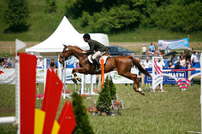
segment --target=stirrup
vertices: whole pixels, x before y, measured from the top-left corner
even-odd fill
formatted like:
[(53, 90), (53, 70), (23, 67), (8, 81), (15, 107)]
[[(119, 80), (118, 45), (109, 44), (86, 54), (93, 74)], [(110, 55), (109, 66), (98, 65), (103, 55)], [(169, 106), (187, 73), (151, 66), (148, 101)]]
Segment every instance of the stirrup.
[(97, 72), (101, 71), (101, 67), (100, 67), (96, 70)]

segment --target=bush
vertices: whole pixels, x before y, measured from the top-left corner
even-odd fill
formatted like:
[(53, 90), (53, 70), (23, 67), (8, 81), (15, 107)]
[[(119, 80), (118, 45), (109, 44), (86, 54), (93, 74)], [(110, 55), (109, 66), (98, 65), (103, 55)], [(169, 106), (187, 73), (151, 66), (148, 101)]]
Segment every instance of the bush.
[(111, 98), (112, 100), (116, 100), (116, 89), (111, 76), (110, 77), (109, 84), (110, 88), (110, 92)]
[(29, 26), (27, 23), (29, 17), (28, 4), (27, 0), (6, 0), (7, 5), (8, 3), (8, 8), (4, 13), (3, 19), (9, 26), (9, 28), (8, 29), (13, 32), (20, 32), (27, 31)]
[(75, 92), (72, 95), (72, 102), (74, 113), (76, 120), (76, 126), (73, 132), (75, 134), (94, 134), (94, 132), (92, 126), (91, 127), (90, 122), (88, 116), (86, 112), (86, 107), (84, 106), (82, 97)]
[(98, 111), (103, 112), (109, 113), (110, 111), (111, 101), (110, 88), (108, 76), (107, 77), (104, 83), (104, 89), (103, 87), (99, 95), (98, 100), (96, 104), (96, 107)]

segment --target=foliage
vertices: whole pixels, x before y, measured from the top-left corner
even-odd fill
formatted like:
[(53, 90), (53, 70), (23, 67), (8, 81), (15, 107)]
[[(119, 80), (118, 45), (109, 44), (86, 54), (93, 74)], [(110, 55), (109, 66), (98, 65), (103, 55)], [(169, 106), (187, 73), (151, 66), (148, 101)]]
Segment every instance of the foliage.
[(104, 83), (104, 89), (103, 87), (99, 95), (96, 105), (97, 110), (101, 112), (105, 112), (108, 113), (110, 112), (110, 108), (109, 108), (111, 105), (111, 100), (110, 89), (108, 75)]
[(111, 98), (112, 100), (116, 100), (116, 88), (114, 84), (111, 76), (110, 77), (109, 84), (110, 88), (110, 92)]
[(4, 22), (8, 24), (9, 26), (9, 28), (8, 29), (13, 32), (20, 32), (27, 31), (29, 26), (27, 23), (29, 17), (28, 2), (27, 0), (6, 0), (5, 2), (7, 3), (8, 7), (5, 11), (3, 17)]
[(137, 27), (141, 26), (146, 27), (152, 27), (165, 28), (174, 31), (186, 32), (190, 33), (194, 31), (200, 31), (202, 28), (202, 11), (200, 10), (202, 7), (202, 2), (195, 0), (194, 1), (188, 0), (175, 1), (171, 0), (151, 0), (153, 1), (147, 0), (120, 0), (116, 1), (112, 0), (109, 1), (105, 0), (94, 0), (90, 2), (86, 1), (78, 0), (73, 0), (75, 1), (68, 2), (68, 6), (66, 7), (67, 13), (68, 11), (69, 16), (76, 18), (80, 17), (81, 22), (83, 27), (89, 25), (93, 33), (94, 32), (102, 32), (106, 33), (113, 32), (118, 32), (121, 30), (129, 29), (132, 27)]
[(47, 4), (45, 12), (48, 13), (55, 13), (57, 8), (57, 6), (55, 0), (46, 0), (46, 4)]
[(92, 113), (98, 113), (98, 111), (96, 107), (91, 107), (93, 108), (89, 108), (88, 107), (87, 112)]
[(73, 132), (75, 134), (86, 134), (84, 133), (88, 134), (86, 133), (90, 134), (93, 134), (94, 132), (91, 125), (90, 126), (90, 122), (87, 114), (86, 113), (86, 108), (83, 103), (82, 97), (75, 92), (72, 95), (72, 101), (74, 113), (76, 120), (76, 126)]

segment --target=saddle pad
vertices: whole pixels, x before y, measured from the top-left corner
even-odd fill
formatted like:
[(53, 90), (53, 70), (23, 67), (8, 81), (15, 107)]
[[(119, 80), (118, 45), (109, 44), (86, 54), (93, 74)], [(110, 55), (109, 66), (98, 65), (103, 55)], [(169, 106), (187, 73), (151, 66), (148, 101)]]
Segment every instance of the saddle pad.
[[(110, 56), (102, 56), (100, 59), (99, 61), (101, 65), (101, 63), (100, 60), (103, 59), (104, 59), (104, 63), (105, 65), (107, 58)], [(88, 58), (89, 62), (92, 63), (93, 63), (92, 58), (91, 59), (92, 55), (89, 55)]]
[(107, 58), (110, 56), (102, 56), (99, 61), (101, 65), (101, 59), (104, 59), (104, 63), (105, 65)]

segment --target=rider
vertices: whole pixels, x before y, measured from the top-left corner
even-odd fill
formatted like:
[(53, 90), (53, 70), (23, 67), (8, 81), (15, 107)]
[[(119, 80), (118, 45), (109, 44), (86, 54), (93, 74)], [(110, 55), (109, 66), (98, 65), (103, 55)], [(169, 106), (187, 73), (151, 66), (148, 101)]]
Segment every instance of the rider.
[(102, 44), (96, 41), (91, 39), (89, 34), (87, 33), (83, 35), (84, 41), (87, 42), (90, 48), (90, 50), (84, 51), (81, 52), (84, 54), (89, 55), (94, 53), (94, 51), (96, 51), (94, 55), (92, 57), (93, 62), (97, 64), (98, 67), (97, 72), (100, 71), (101, 71), (100, 63), (99, 62), (97, 58), (98, 56), (102, 56), (104, 54), (108, 51), (109, 51), (109, 48), (108, 48)]

